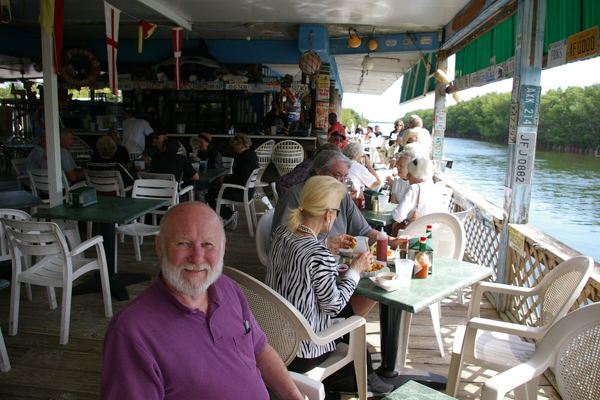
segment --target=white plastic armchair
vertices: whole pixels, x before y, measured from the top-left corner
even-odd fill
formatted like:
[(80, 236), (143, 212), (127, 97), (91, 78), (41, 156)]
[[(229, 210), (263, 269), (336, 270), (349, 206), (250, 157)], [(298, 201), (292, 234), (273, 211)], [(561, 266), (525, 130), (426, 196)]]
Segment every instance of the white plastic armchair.
[(275, 165), (280, 176), (282, 176), (290, 172), (300, 163), (304, 160), (304, 149), (299, 143), (293, 140), (284, 140), (275, 145), (272, 150), (272, 161)]
[[(427, 225), (432, 225), (432, 231), (434, 254), (458, 260), (462, 260), (466, 245), (466, 233), (464, 228), (457, 218), (450, 214), (446, 213), (433, 213), (418, 218), (405, 229), (404, 234), (413, 237), (425, 236)], [(441, 334), (440, 320), (441, 318), (441, 305), (439, 301), (429, 306), (433, 325), (441, 356), (445, 356)], [(399, 350), (407, 348), (408, 344), (408, 333), (402, 337), (404, 345), (399, 347)], [(462, 291), (460, 291), (459, 301), (462, 305)]]
[[(0, 261), (5, 261), (12, 260), (11, 250), (11, 246), (8, 238), (1, 223), (0, 224)], [(24, 211), (12, 209), (0, 209), (0, 218), (12, 219), (20, 221), (31, 221), (32, 219), (28, 213)], [(31, 286), (28, 284), (26, 284), (26, 291), (29, 302), (33, 300), (32, 297)], [(25, 263), (30, 266), (30, 259)], [(53, 295), (49, 292), (48, 294), (49, 298)], [(48, 288), (49, 291), (54, 289)]]
[[(162, 179), (166, 180), (175, 181), (175, 178), (173, 174), (150, 173), (140, 172), (139, 171), (138, 176), (139, 179)], [(195, 201), (194, 187), (193, 185), (189, 185), (181, 189), (181, 182), (178, 187), (178, 198), (177, 205), (179, 202), (179, 198), (185, 194), (189, 192), (189, 201)], [(156, 226), (156, 220), (153, 216), (153, 222)]]
[(354, 360), (355, 372), (360, 400), (366, 400), (367, 396), (366, 350), (366, 322), (364, 318), (359, 316), (352, 316), (316, 334), (303, 315), (290, 303), (283, 297), (265, 284), (246, 274), (230, 267), (225, 267), (223, 272), (239, 284), (248, 302), (250, 308), (260, 327), (267, 336), (269, 344), (276, 350), (287, 366), (296, 356), (301, 340), (309, 340), (319, 345), (324, 345), (349, 333), (350, 340), (348, 345), (343, 343), (338, 344), (332, 355), (323, 364), (303, 374), (320, 382)]
[[(14, 337), (18, 332), (18, 326), (21, 282), (48, 287), (62, 287), (60, 337), (60, 344), (67, 344), (69, 339), (71, 305), (73, 281), (89, 271), (99, 270), (103, 293), (105, 316), (109, 319), (112, 315), (112, 307), (107, 267), (102, 236), (95, 236), (69, 251), (65, 238), (57, 224), (50, 222), (19, 221), (6, 219), (1, 220), (11, 244), (12, 266), (11, 300), (9, 324), (9, 335)], [(97, 258), (77, 258), (83, 251), (95, 247)], [(39, 261), (28, 268), (22, 262), (27, 259), (24, 255), (38, 256)], [(55, 310), (57, 306), (55, 297), (51, 299), (51, 308)]]
[(295, 372), (289, 371), (290, 376), (301, 393), (305, 395), (309, 400), (325, 400), (325, 391), (324, 387), (322, 383), (316, 380)]
[[(216, 201), (216, 210), (221, 210), (221, 205), (231, 205), (234, 210), (236, 205), (243, 206), (245, 210), (250, 237), (254, 237), (254, 227), (257, 226), (257, 222), (256, 211), (254, 203), (254, 198), (249, 196), (249, 189), (254, 188), (259, 170), (259, 168), (253, 170), (248, 179), (245, 186), (229, 183), (222, 184)], [(230, 188), (238, 189), (243, 191), (243, 198), (241, 202), (223, 198), (224, 190)]]
[(257, 253), (260, 261), (264, 266), (268, 266), (268, 255), (270, 247), (270, 236), (272, 224), (275, 209), (268, 209), (264, 214), (258, 223), (255, 240), (256, 244)]
[(228, 172), (228, 174), (232, 174), (233, 172), (234, 158), (232, 157), (222, 157), (222, 162), (224, 167)]
[[(467, 325), (458, 327), (455, 335), (449, 372), (446, 393), (455, 398), (460, 380), (463, 363), (466, 362), (497, 371), (502, 372), (528, 360), (535, 353), (536, 345), (522, 340), (521, 338), (542, 339), (553, 325), (566, 314), (587, 283), (592, 271), (594, 262), (590, 257), (580, 256), (564, 261), (547, 274), (537, 286), (529, 288), (486, 282), (479, 282), (473, 285), (473, 292), (469, 308)], [(540, 300), (538, 326), (529, 326), (501, 321), (480, 318), (480, 301), (485, 291)]]
[(560, 395), (563, 400), (600, 399), (600, 371), (598, 367), (600, 360), (600, 303), (595, 303), (578, 309), (568, 314), (553, 325), (538, 345), (533, 357), (524, 363), (510, 369), (488, 380), (484, 385), (482, 391), (482, 400), (504, 400), (507, 392), (515, 389), (515, 399), (537, 399), (538, 385), (539, 376), (550, 367), (553, 367)]
[(25, 169), (26, 158), (19, 158), (15, 159), (11, 159), (11, 163), (15, 171), (15, 175), (17, 180), (18, 190), (23, 190), (23, 182), (24, 180), (29, 178), (27, 173)]
[(191, 147), (193, 152), (196, 153), (199, 151), (198, 141), (196, 136), (192, 136), (189, 140), (189, 143)]
[[(165, 200), (168, 202), (166, 208), (177, 204), (178, 185), (175, 180), (149, 179), (139, 179), (134, 182), (131, 198)], [(153, 236), (159, 234), (160, 229), (156, 222), (156, 216), (153, 212), (153, 225), (143, 224), (144, 215), (137, 221), (127, 224), (121, 225), (116, 228), (116, 234), (120, 234), (133, 236), (134, 249), (136, 261), (141, 261), (141, 252), (140, 248), (141, 240), (144, 236)], [(159, 211), (166, 214), (166, 209)], [(116, 242), (115, 244), (115, 254), (116, 252)], [(115, 264), (115, 273), (117, 272)]]

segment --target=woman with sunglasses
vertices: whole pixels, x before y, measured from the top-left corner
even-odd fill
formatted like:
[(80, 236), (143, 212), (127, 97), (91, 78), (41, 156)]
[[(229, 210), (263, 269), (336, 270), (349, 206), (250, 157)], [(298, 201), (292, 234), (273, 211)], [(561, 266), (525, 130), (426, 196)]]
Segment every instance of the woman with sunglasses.
[[(366, 252), (355, 257), (343, 278), (339, 282), (335, 281), (338, 274), (335, 260), (328, 248), (317, 240), (318, 233), (328, 233), (339, 212), (342, 197), (347, 193), (343, 184), (330, 176), (314, 176), (307, 181), (300, 195), (298, 207), (289, 211), (287, 218), (287, 226), (279, 226), (273, 233), (266, 279), (266, 283), (292, 303), (307, 320), (315, 332), (319, 332), (330, 327), (332, 318), (347, 317), (354, 315), (366, 315), (374, 305), (374, 301), (353, 294), (360, 279), (360, 273), (367, 270), (371, 263), (370, 253)], [(317, 345), (313, 342), (305, 340), (301, 342), (296, 358), (288, 366), (289, 370), (303, 373), (319, 365), (330, 356), (336, 347), (336, 343), (332, 342), (325, 345)], [(324, 381), (327, 391), (329, 383)]]
[(390, 140), (394, 140), (395, 141), (402, 138), (402, 133), (404, 130), (404, 122), (401, 120), (399, 120), (395, 122), (394, 129), (390, 134)]

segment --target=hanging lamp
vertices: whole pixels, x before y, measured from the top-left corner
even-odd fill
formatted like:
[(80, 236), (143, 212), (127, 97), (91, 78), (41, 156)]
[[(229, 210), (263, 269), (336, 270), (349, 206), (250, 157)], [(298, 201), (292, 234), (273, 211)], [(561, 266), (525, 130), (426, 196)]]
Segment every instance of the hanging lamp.
[(363, 69), (368, 72), (368, 71), (372, 70), (374, 66), (374, 62), (372, 58), (368, 55), (366, 56), (365, 56), (363, 61), (362, 64)]

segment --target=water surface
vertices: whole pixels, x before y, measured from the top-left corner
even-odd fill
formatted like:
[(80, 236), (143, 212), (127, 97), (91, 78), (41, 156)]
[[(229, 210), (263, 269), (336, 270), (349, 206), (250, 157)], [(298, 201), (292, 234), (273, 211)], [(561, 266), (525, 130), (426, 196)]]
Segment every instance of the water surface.
[[(529, 221), (532, 225), (584, 254), (600, 261), (600, 159), (593, 156), (577, 154), (569, 154), (545, 151), (537, 151), (536, 156)], [(453, 169), (447, 169), (446, 173), (456, 181), (478, 192), (495, 205), (502, 208), (507, 157), (507, 145), (467, 139), (446, 138), (444, 142), (444, 156), (454, 160)]]

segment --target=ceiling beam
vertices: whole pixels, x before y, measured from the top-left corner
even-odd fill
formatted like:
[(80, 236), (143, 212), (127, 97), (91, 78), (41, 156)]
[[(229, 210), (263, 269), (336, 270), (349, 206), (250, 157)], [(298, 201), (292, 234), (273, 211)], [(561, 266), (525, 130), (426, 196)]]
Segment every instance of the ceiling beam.
[(162, 15), (168, 19), (174, 22), (179, 26), (187, 30), (192, 31), (192, 23), (188, 21), (184, 18), (177, 14), (171, 9), (165, 6), (157, 0), (136, 0), (140, 3), (144, 4), (144, 5)]

